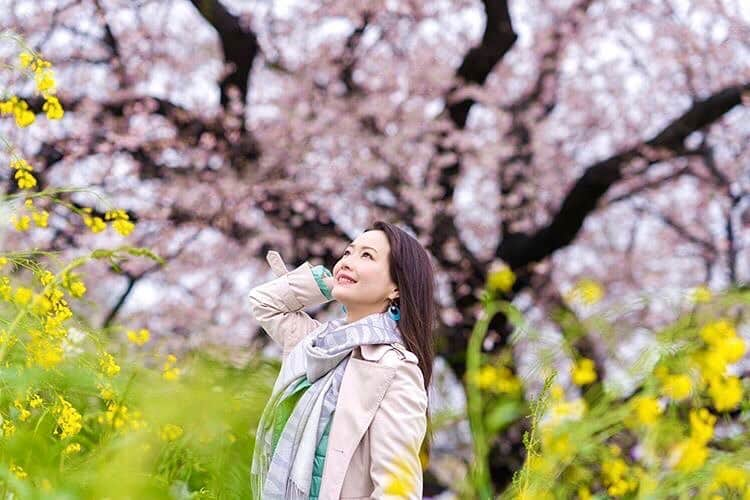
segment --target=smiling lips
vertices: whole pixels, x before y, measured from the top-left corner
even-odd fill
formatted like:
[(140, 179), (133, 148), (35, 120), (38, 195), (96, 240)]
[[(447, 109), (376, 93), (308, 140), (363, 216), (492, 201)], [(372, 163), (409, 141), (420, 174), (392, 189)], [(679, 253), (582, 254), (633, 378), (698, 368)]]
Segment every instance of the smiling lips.
[(345, 286), (348, 285), (355, 284), (356, 282), (348, 276), (344, 274), (339, 274), (336, 281), (337, 284)]

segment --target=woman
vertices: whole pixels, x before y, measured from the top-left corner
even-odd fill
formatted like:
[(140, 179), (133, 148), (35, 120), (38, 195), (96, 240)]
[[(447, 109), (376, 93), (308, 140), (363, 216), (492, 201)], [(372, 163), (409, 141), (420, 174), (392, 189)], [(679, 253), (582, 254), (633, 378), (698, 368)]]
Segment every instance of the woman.
[[(393, 225), (379, 220), (347, 246), (331, 272), (322, 266), (312, 266), (307, 262), (288, 272), (277, 252), (270, 252), (267, 258), (278, 277), (249, 291), (252, 313), (270, 337), (282, 347), (282, 367), (258, 426), (251, 473), (253, 497), (266, 499), (421, 498), (423, 480), (420, 450), (432, 440), (424, 441), (428, 422), (427, 402), (434, 355), (432, 337), (434, 322), (434, 273), (429, 255), (412, 236)], [(346, 318), (320, 323), (301, 310), (335, 299), (342, 303)]]

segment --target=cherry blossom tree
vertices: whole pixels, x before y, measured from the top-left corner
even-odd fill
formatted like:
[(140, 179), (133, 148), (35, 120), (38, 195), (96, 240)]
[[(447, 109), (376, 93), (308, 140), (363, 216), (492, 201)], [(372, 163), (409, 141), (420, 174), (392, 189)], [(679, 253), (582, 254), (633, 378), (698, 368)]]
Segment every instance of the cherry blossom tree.
[[(36, 164), (37, 190), (52, 185), (90, 186), (125, 208), (136, 225), (130, 244), (152, 248), (169, 262), (165, 267), (130, 261), (119, 274), (104, 266), (90, 270), (91, 316), (104, 327), (116, 321), (147, 328), (178, 346), (220, 349), (241, 363), (269, 341), (251, 320), (244, 295), (255, 284), (272, 277), (263, 256), (274, 248), (291, 264), (308, 259), (332, 267), (346, 244), (379, 217), (402, 225), (425, 245), (438, 264), (441, 320), (437, 350), (459, 378), (464, 375), (466, 342), (481, 309), (479, 296), (493, 264), (506, 263), (518, 277), (508, 295), (544, 321), (561, 306), (575, 313), (562, 296), (583, 275), (602, 285), (605, 303), (643, 289), (744, 286), (750, 275), (750, 131), (747, 104), (750, 97), (750, 9), (740, 0), (598, 2), (593, 0), (408, 2), (378, 1), (273, 2), (229, 0), (63, 0), (41, 3), (30, 0), (2, 0), (5, 27), (13, 28), (56, 63), (65, 120), (41, 126), (17, 143)], [(20, 233), (7, 230), (2, 246), (13, 249), (35, 246), (71, 254), (102, 239), (62, 212), (52, 213), (48, 229)], [(657, 300), (627, 320), (648, 329), (670, 319), (670, 310)], [(484, 349), (495, 352), (507, 345), (511, 328), (500, 315), (491, 325)], [(518, 462), (493, 462), (493, 480), (504, 485)], [(94, 196), (71, 192), (69, 201), (102, 214)], [(30, 97), (31, 108), (41, 114), (42, 101)], [(593, 336), (587, 349), (601, 356)], [(18, 190), (11, 175), (5, 192)], [(337, 306), (318, 313), (335, 316)]]

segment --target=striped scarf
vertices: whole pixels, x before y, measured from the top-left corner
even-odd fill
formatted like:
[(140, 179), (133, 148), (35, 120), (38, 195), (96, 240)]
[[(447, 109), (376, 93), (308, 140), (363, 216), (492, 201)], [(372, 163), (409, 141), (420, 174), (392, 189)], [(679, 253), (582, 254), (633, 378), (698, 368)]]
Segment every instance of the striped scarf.
[[(263, 412), (257, 429), (251, 469), (251, 486), (254, 499), (273, 499), (308, 500), (315, 450), (318, 443), (335, 408), (342, 379), (351, 351), (358, 346), (365, 344), (385, 344), (393, 342), (403, 342), (397, 323), (386, 312), (371, 314), (346, 325), (344, 318), (323, 323), (299, 342), (288, 355), (275, 382), (271, 396)], [(312, 384), (297, 402), (282, 432), (274, 450), (272, 426), (278, 403), (294, 389), (304, 376)]]

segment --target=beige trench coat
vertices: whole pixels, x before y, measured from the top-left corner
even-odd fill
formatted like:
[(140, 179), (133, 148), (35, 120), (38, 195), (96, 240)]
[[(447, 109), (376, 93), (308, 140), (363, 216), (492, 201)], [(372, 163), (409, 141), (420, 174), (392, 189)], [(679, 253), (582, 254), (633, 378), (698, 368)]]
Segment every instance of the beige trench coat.
[[(426, 431), (427, 395), (416, 355), (399, 343), (380, 345), (365, 345), (353, 350), (344, 374), (330, 433), (321, 482), (320, 500), (383, 498), (422, 498), (423, 476), (419, 453)], [(277, 252), (268, 252), (268, 260), (277, 277), (252, 289), (248, 296), (253, 315), (270, 337), (282, 347), (282, 364), (294, 346), (321, 323), (304, 312), (304, 308), (328, 302), (317, 284), (308, 261), (288, 272)], [(406, 493), (386, 494), (394, 479), (407, 486)]]

